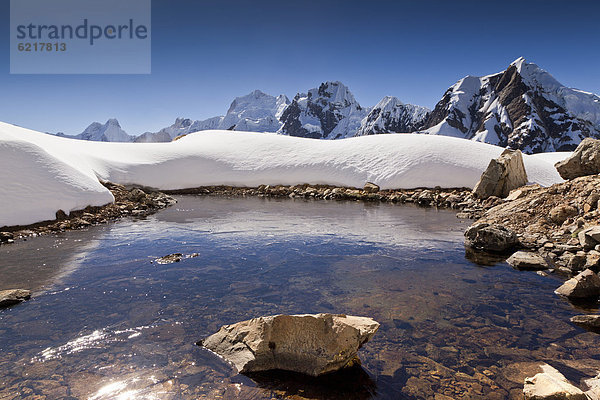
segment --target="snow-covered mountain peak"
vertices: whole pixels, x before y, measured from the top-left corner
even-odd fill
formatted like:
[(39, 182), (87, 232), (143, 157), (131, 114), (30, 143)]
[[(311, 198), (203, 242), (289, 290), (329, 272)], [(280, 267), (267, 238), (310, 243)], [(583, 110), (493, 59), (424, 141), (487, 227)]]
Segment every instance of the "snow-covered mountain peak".
[(112, 118), (108, 119), (105, 125), (108, 126), (113, 126), (121, 128), (119, 121), (115, 118)]
[(454, 136), (485, 142), (505, 147), (517, 148), (529, 153), (536, 152), (573, 150), (584, 137), (593, 136), (600, 136), (600, 98), (595, 95), (566, 87), (560, 83), (548, 72), (521, 57), (511, 63), (505, 71), (479, 78), (467, 76), (448, 89), (425, 123), (426, 133)]
[(117, 119), (111, 117), (104, 125), (98, 122), (94, 122), (87, 127), (82, 133), (73, 137), (75, 138), (85, 140), (116, 142), (127, 142), (132, 141), (133, 138), (122, 129)]
[(525, 58), (521, 56), (513, 61), (510, 65), (513, 66), (517, 67), (517, 68), (519, 71), (520, 72), (522, 65), (527, 63), (526, 59)]
[(255, 90), (247, 95), (235, 98), (231, 104), (221, 124), (221, 129), (234, 130), (243, 130), (267, 132), (277, 131), (282, 126), (278, 119), (285, 107), (289, 104), (289, 100), (284, 94), (276, 97), (265, 93), (259, 90)]
[(311, 88), (307, 93), (298, 93), (282, 114), (280, 120), (283, 124), (279, 132), (287, 135), (314, 138), (335, 139), (354, 136), (360, 127), (361, 121), (368, 112), (357, 102), (347, 86), (338, 81), (323, 82), (318, 88)]
[(422, 125), (429, 111), (427, 108), (401, 102), (397, 97), (391, 96), (386, 96), (375, 105), (361, 122), (361, 126), (356, 135), (359, 136), (387, 133), (404, 133), (413, 132), (419, 129)]
[(347, 86), (338, 81), (328, 81), (323, 83), (317, 88), (310, 89), (306, 97), (313, 99), (319, 99), (318, 101), (323, 104), (328, 103), (332, 103), (345, 106), (354, 103), (358, 104)]

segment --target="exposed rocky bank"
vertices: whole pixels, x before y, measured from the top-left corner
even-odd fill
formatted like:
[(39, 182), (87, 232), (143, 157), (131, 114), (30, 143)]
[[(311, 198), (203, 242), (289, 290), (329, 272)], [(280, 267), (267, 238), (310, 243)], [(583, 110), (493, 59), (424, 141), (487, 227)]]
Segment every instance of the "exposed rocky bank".
[(94, 225), (105, 223), (129, 216), (143, 217), (176, 203), (175, 199), (161, 192), (143, 188), (128, 188), (124, 186), (108, 182), (101, 183), (110, 190), (115, 198), (115, 202), (99, 207), (93, 207), (89, 206), (82, 210), (73, 211), (67, 214), (62, 210), (56, 211), (56, 219), (25, 226), (0, 227), (0, 244), (12, 243), (16, 240), (20, 239), (85, 228)]

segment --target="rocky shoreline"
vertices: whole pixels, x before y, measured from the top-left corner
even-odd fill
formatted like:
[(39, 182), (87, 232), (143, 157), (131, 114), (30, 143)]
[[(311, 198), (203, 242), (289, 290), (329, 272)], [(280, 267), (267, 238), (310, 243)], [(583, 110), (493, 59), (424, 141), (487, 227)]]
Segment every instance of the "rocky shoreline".
[(131, 216), (143, 217), (176, 203), (175, 199), (161, 192), (137, 188), (128, 188), (124, 186), (108, 182), (101, 183), (109, 189), (115, 198), (115, 202), (99, 207), (87, 207), (83, 210), (73, 211), (67, 215), (62, 209), (57, 211), (55, 220), (41, 222), (25, 226), (0, 227), (0, 244), (8, 244), (16, 240), (85, 228), (117, 220), (124, 217)]
[(25, 226), (0, 227), (0, 244), (13, 243), (15, 240), (84, 228), (117, 220), (124, 217), (133, 216), (141, 217), (150, 215), (177, 202), (171, 195), (243, 196), (255, 196), (260, 197), (379, 202), (403, 204), (413, 204), (424, 207), (446, 208), (457, 210), (459, 218), (478, 218), (488, 209), (502, 201), (498, 198), (492, 198), (482, 201), (477, 199), (469, 188), (426, 188), (381, 190), (377, 185), (367, 182), (362, 189), (327, 185), (315, 185), (305, 184), (288, 186), (280, 185), (261, 185), (257, 187), (208, 186), (176, 190), (157, 191), (149, 188), (134, 187), (130, 188), (109, 182), (101, 182), (114, 194), (115, 202), (101, 207), (87, 207), (83, 210), (71, 212), (67, 215), (62, 209), (57, 211), (55, 220), (41, 222)]
[(403, 204), (414, 204), (425, 207), (448, 208), (463, 211), (462, 217), (473, 218), (482, 214), (488, 208), (502, 200), (496, 198), (483, 201), (478, 200), (469, 188), (444, 188), (438, 187), (431, 189), (427, 188), (382, 190), (375, 184), (367, 182), (362, 189), (327, 185), (315, 185), (305, 184), (288, 186), (284, 185), (261, 185), (257, 187), (207, 186), (178, 190), (168, 190), (163, 192), (172, 195), (197, 195), (220, 196), (253, 196), (273, 198), (289, 198), (378, 202), (385, 202)]

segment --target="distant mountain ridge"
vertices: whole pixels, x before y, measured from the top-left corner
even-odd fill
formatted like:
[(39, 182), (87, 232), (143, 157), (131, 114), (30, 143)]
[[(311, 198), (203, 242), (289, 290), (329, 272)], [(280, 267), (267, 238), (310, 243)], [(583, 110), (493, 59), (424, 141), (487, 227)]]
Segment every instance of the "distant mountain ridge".
[(80, 135), (70, 136), (60, 133), (56, 135), (60, 136), (83, 140), (113, 142), (129, 142), (134, 140), (134, 136), (128, 135), (121, 127), (117, 119), (111, 118), (104, 124), (94, 122), (87, 127)]
[(258, 90), (234, 99), (225, 115), (199, 120), (178, 117), (173, 124), (156, 132), (148, 132), (136, 137), (126, 134), (114, 118), (105, 124), (93, 123), (80, 134), (71, 137), (84, 140), (151, 142), (167, 142), (178, 136), (198, 131), (211, 129), (268, 132), (292, 136), (320, 139), (338, 139), (359, 136), (390, 133), (417, 133), (452, 136), (521, 150), (527, 153), (573, 150), (584, 137), (600, 138), (600, 96), (563, 86), (546, 71), (520, 57), (502, 72), (481, 77), (467, 76), (450, 87), (432, 110), (419, 106), (403, 103), (395, 96), (386, 96), (373, 107), (362, 107), (347, 87), (339, 81), (325, 82), (317, 87), (295, 95), (291, 102), (285, 95), (273, 96)]

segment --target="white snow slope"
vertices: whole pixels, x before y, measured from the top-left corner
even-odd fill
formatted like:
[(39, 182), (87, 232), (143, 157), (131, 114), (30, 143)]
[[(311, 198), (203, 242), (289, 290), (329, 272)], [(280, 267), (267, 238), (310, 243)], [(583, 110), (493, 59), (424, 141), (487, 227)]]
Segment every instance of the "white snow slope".
[[(335, 141), (322, 141), (265, 133), (221, 131), (202, 131), (168, 143), (116, 143), (81, 141), (53, 136), (0, 122), (0, 198), (0, 226), (32, 223), (53, 218), (58, 208), (67, 212), (91, 205), (101, 205), (113, 201), (111, 193), (98, 183), (98, 179), (124, 184), (142, 185), (162, 189), (179, 189), (210, 185), (254, 186), (262, 184), (324, 184), (361, 187), (369, 180), (384, 188), (447, 187), (473, 187), (491, 159), (498, 156), (504, 149), (492, 145), (449, 137), (412, 134), (395, 134), (358, 137)], [(524, 155), (529, 180), (545, 186), (562, 181), (551, 163), (541, 158)]]

